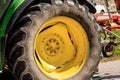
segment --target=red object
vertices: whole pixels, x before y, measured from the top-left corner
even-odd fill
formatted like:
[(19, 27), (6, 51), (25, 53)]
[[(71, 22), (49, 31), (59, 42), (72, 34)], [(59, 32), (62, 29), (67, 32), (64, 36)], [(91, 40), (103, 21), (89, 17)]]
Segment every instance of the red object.
[[(109, 21), (110, 20), (108, 14), (109, 13), (102, 13), (104, 14), (100, 13), (97, 13), (93, 15), (96, 17), (96, 21), (98, 22)], [(116, 21), (120, 22), (120, 15), (118, 14), (111, 14), (112, 21), (113, 20), (118, 20)]]
[(104, 28), (109, 30), (116, 29), (120, 29), (120, 0), (114, 0), (116, 5), (117, 10), (119, 14), (110, 14), (111, 18), (112, 18), (112, 22), (109, 21), (111, 21), (108, 15), (108, 13), (102, 13), (104, 14), (101, 13), (97, 13), (93, 15), (97, 18), (96, 19), (97, 23), (103, 27)]
[(116, 29), (120, 29), (120, 25), (116, 25), (118, 26), (104, 26), (103, 28), (110, 30)]
[(118, 14), (111, 14), (112, 21), (118, 25), (112, 25), (110, 24), (110, 20), (108, 14), (109, 13), (102, 13), (104, 14), (100, 13), (97, 13), (93, 15), (97, 18), (96, 19), (97, 23), (100, 25), (104, 28), (105, 28), (109, 30), (116, 29), (120, 29), (120, 15)]
[(115, 0), (115, 2), (117, 10), (120, 10), (120, 0)]

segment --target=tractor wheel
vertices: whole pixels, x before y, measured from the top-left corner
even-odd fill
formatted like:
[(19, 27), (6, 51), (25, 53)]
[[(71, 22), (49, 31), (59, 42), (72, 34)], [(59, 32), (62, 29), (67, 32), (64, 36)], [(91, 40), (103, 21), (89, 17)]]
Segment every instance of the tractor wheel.
[(50, 3), (41, 3), (34, 5), (30, 7), (26, 10), (26, 14), (22, 16), (11, 31), (8, 36), (7, 45), (8, 47), (6, 51), (7, 51), (8, 56), (9, 64), (13, 73), (18, 79), (19, 80), (52, 80), (50, 79), (59, 80), (87, 80), (91, 79), (92, 76), (95, 71), (100, 60), (100, 52), (101, 48), (99, 34), (97, 30), (97, 26), (95, 22), (94, 17), (89, 11), (87, 7), (85, 6), (80, 5), (77, 1), (73, 0), (54, 0)]
[(115, 49), (115, 45), (111, 42), (107, 44), (105, 44), (102, 48), (102, 52), (104, 57), (112, 57), (114, 55)]

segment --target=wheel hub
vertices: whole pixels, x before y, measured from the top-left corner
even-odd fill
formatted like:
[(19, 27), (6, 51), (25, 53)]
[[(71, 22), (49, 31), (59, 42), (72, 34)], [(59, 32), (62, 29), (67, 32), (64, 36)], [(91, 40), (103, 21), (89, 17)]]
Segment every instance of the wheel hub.
[[(38, 35), (37, 42), (36, 47), (37, 45), (36, 50), (39, 54), (43, 60), (52, 65), (56, 67), (57, 67), (64, 64), (74, 58), (75, 53), (75, 49), (73, 45), (70, 40), (66, 27), (67, 26), (61, 23), (59, 23), (45, 30), (39, 34)], [(59, 30), (63, 30), (61, 31), (60, 31)], [(60, 32), (58, 33), (58, 31)], [(62, 56), (62, 60), (61, 58)]]
[(61, 47), (60, 48), (60, 44), (58, 40), (54, 38), (52, 38), (48, 40), (45, 44), (46, 44), (45, 47), (45, 51), (48, 55), (53, 56), (54, 56), (59, 52)]

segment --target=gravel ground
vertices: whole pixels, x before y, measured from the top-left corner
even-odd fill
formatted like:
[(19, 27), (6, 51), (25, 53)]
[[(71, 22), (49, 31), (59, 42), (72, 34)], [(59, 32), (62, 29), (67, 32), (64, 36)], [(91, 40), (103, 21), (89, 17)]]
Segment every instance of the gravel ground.
[(117, 61), (111, 61), (104, 63), (100, 63), (98, 67), (99, 71), (94, 75), (93, 80), (120, 80), (120, 60), (115, 60)]

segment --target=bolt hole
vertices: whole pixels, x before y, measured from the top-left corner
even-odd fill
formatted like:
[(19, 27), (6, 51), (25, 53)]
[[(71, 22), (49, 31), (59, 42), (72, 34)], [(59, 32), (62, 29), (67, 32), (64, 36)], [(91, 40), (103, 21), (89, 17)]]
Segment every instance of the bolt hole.
[(49, 57), (46, 58), (49, 59)]
[(47, 48), (47, 52), (48, 51), (51, 49)]
[(50, 42), (52, 42), (51, 38), (49, 41)]
[(56, 44), (57, 45), (59, 45), (58, 41)]
[(53, 42), (56, 42), (55, 38), (54, 40), (53, 38)]
[(51, 55), (53, 51), (50, 51), (50, 53)]
[(59, 50), (59, 47), (55, 48), (58, 50)]
[(56, 53), (55, 49), (54, 52), (55, 53)]
[(47, 42), (46, 46), (50, 45), (48, 44)]

